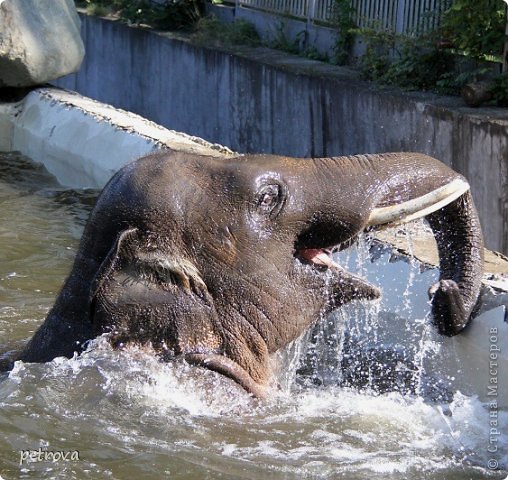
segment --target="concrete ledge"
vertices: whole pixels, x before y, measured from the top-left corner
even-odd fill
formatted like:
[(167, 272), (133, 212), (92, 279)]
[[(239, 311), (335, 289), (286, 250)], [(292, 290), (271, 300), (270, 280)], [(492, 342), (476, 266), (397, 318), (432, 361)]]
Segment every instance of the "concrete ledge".
[(166, 148), (215, 156), (228, 155), (232, 153), (229, 149), (218, 145), (214, 145), (199, 138), (168, 130), (139, 116), (87, 98), (75, 93), (53, 88), (41, 88), (31, 92), (25, 99), (17, 103), (0, 105), (0, 149), (5, 150), (16, 150), (43, 164), (58, 180), (63, 186), (101, 188), (117, 170), (130, 161), (155, 150)]

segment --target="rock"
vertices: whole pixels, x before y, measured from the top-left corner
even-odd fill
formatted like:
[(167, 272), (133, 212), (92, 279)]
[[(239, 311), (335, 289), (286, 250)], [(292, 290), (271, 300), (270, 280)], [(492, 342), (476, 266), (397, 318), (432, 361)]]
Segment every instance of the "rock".
[(75, 8), (73, 0), (52, 0), (48, 2), (42, 2), (38, 0), (0, 0), (0, 87), (10, 86), (17, 87), (36, 85), (61, 77), (78, 70), (84, 56), (84, 46), (80, 36), (80, 21)]

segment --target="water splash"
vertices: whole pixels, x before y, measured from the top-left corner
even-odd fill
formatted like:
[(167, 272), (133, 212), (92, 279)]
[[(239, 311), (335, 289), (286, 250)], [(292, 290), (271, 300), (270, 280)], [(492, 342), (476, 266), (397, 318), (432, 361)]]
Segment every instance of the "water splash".
[[(422, 398), (394, 393), (379, 395), (336, 386), (324, 386), (281, 392), (262, 402), (254, 400), (226, 378), (182, 363), (160, 364), (149, 349), (130, 348), (120, 351), (113, 350), (105, 339), (98, 339), (84, 355), (70, 359), (59, 359), (44, 365), (18, 363), (7, 381), (0, 383), (0, 427), (6, 436), (0, 440), (0, 457), (6, 467), (15, 469), (14, 462), (1, 453), (39, 444), (39, 438), (45, 439), (44, 448), (55, 449), (61, 444), (81, 450), (82, 461), (70, 470), (68, 465), (58, 465), (60, 477), (36, 464), (28, 465), (27, 471), (38, 473), (37, 478), (87, 478), (83, 471), (91, 469), (98, 475), (120, 478), (143, 475), (155, 478), (163, 465), (171, 474), (185, 479), (222, 476), (237, 478), (358, 478), (392, 479), (445, 478), (485, 478), (487, 455), (484, 444), (489, 423), (489, 414), (479, 400), (457, 393), (447, 406), (430, 404)], [(499, 457), (502, 466), (508, 466), (507, 438), (504, 434), (500, 441), (505, 443)], [(26, 433), (21, 438), (12, 427), (18, 419)], [(500, 412), (499, 421), (503, 430), (508, 425), (508, 413)], [(489, 478), (505, 478), (494, 473)], [(100, 450), (94, 447), (100, 437)], [(27, 417), (26, 405), (31, 406)]]
[[(349, 271), (363, 277), (382, 288), (384, 296), (378, 301), (353, 302), (328, 316), (320, 318), (313, 330), (297, 341), (291, 348), (289, 373), (279, 377), (285, 391), (291, 390), (291, 383), (294, 379), (294, 388), (317, 386), (339, 386), (365, 389), (376, 394), (390, 392), (397, 392), (419, 396), (436, 401), (449, 401), (451, 397), (447, 382), (433, 377), (425, 368), (429, 356), (439, 355), (441, 348), (430, 321), (430, 306), (426, 289), (437, 280), (438, 270), (422, 269), (420, 263), (412, 257), (400, 254), (369, 236), (361, 236), (353, 247), (335, 255), (335, 260)], [(398, 227), (396, 234), (406, 239), (405, 252), (413, 252), (413, 241), (408, 227)], [(419, 228), (426, 228), (420, 222)], [(295, 365), (299, 366), (295, 375)]]

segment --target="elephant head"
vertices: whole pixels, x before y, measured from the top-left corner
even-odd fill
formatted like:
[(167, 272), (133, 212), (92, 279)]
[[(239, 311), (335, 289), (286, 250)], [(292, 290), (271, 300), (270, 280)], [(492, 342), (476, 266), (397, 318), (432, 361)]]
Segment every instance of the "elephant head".
[(20, 357), (26, 361), (46, 361), (60, 355), (71, 356), (89, 339), (106, 332), (115, 346), (130, 342), (149, 343), (164, 355), (183, 355), (188, 362), (198, 364), (227, 375), (256, 395), (262, 395), (272, 373), (271, 354), (290, 343), (324, 313), (355, 299), (374, 299), (380, 295), (379, 289), (340, 267), (331, 257), (332, 250), (346, 245), (365, 229), (426, 216), (434, 232), (440, 253), (441, 271), (440, 281), (430, 289), (434, 322), (441, 333), (453, 336), (467, 325), (478, 297), (483, 261), (483, 245), (479, 221), (465, 179), (435, 159), (420, 154), (404, 153), (312, 159), (297, 159), (278, 156), (247, 155), (223, 159), (180, 153), (160, 153), (139, 159), (120, 170), (105, 187), (87, 223), (72, 271), (48, 317)]

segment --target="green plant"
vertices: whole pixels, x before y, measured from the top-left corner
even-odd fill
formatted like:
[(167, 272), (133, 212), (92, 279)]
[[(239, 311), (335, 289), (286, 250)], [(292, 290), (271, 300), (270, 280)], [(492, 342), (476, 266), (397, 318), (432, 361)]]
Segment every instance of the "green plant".
[(341, 65), (347, 64), (350, 57), (350, 54), (354, 43), (356, 31), (356, 25), (353, 19), (356, 10), (352, 5), (351, 0), (334, 0), (332, 8), (332, 21), (338, 31), (337, 38), (334, 47), (334, 63)]
[(302, 56), (309, 59), (314, 60), (325, 62), (329, 62), (329, 58), (327, 54), (321, 53), (321, 52), (317, 50), (317, 48), (312, 46), (307, 48), (302, 52), (301, 53)]
[(254, 26), (250, 23), (242, 19), (229, 23), (225, 23), (213, 16), (202, 18), (198, 21), (192, 34), (192, 38), (195, 43), (202, 45), (218, 44), (227, 45), (243, 45), (256, 46), (261, 44), (259, 36)]
[(365, 44), (365, 51), (359, 60), (358, 65), (365, 79), (376, 81), (382, 79), (389, 68), (391, 63), (391, 53), (396, 44), (396, 34), (385, 30), (378, 30), (375, 28), (357, 28), (354, 32), (361, 37)]
[(439, 48), (435, 42), (435, 38), (433, 34), (416, 37), (404, 37), (397, 40), (394, 50), (394, 59), (389, 65), (381, 80), (383, 83), (394, 84), (407, 89), (433, 90), (439, 81), (450, 72), (454, 70), (456, 60), (454, 55), (450, 51)]
[[(460, 91), (462, 87), (470, 83), (476, 82), (487, 77), (492, 73), (492, 69), (486, 66), (481, 65), (474, 67), (459, 57), (456, 60), (456, 68), (445, 73), (436, 82), (435, 90), (440, 93), (449, 94), (456, 94)], [(465, 63), (465, 65), (460, 65)]]
[(160, 5), (154, 3), (148, 0), (77, 0), (76, 5), (86, 7), (89, 13), (99, 15), (112, 14), (129, 24), (147, 24), (160, 29), (174, 30), (181, 29), (192, 29), (199, 19), (203, 16), (205, 7), (204, 0), (173, 0)]
[(151, 13), (149, 8), (153, 7), (148, 2), (148, 0), (141, 0), (127, 1), (113, 0), (113, 3), (118, 10), (119, 17), (124, 21), (130, 24), (149, 24), (151, 19), (149, 17)]
[(494, 79), (494, 87), (492, 91), (493, 95), (493, 99), (496, 101), (499, 106), (504, 107), (508, 107), (508, 74), (504, 74), (499, 76)]
[(86, 7), (87, 11), (90, 15), (101, 16), (105, 16), (109, 14), (110, 10), (107, 6), (95, 4), (91, 4)]
[[(483, 54), (479, 50), (479, 43), (474, 43), (474, 38), (481, 37), (481, 31), (471, 29), (469, 34), (472, 38), (467, 51), (458, 49), (450, 39), (455, 37), (445, 37), (443, 32), (448, 30), (440, 29), (423, 34), (410, 36), (394, 34), (390, 31), (383, 30), (376, 24), (369, 28), (356, 29), (356, 34), (362, 38), (366, 46), (365, 53), (359, 61), (359, 65), (365, 78), (384, 85), (395, 85), (412, 90), (431, 90), (441, 93), (457, 95), (463, 86), (469, 83), (491, 77), (495, 64), (486, 62), (489, 53), (494, 51), (494, 44), (482, 43)], [(473, 0), (457, 0), (457, 4), (471, 3)], [(478, 29), (486, 23), (485, 18), (474, 27)], [(496, 48), (500, 48), (499, 37), (497, 38)]]
[(459, 50), (465, 55), (480, 60), (492, 55), (496, 56), (502, 53), (505, 39), (506, 13), (506, 4), (501, 0), (454, 0), (452, 6), (444, 12), (441, 23), (440, 32), (443, 37), (450, 42), (452, 47)]
[(279, 50), (292, 54), (299, 54), (301, 50), (300, 45), (305, 34), (303, 30), (297, 33), (294, 39), (289, 38), (287, 31), (287, 24), (282, 21), (277, 24), (275, 30), (275, 34), (271, 41), (268, 43), (270, 47)]
[(76, 6), (80, 7), (85, 8), (88, 14), (98, 16), (105, 16), (112, 12), (110, 6), (108, 6), (107, 1), (101, 0), (76, 0)]
[(148, 22), (158, 28), (163, 29), (174, 30), (181, 29), (192, 30), (200, 19), (205, 15), (205, 4), (204, 0), (173, 0), (160, 7), (154, 7), (150, 10), (147, 18)]

